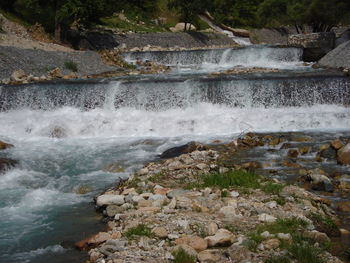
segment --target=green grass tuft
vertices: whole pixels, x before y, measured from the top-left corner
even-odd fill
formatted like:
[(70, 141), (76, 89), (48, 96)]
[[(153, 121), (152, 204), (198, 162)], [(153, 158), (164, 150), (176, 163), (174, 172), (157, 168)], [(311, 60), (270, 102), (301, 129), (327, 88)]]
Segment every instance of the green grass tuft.
[(176, 263), (194, 263), (196, 262), (196, 258), (193, 256), (188, 254), (184, 249), (181, 248), (171, 254), (175, 257), (174, 258), (173, 262)]
[(295, 242), (289, 246), (288, 250), (292, 257), (296, 259), (298, 263), (324, 263), (324, 261), (321, 257), (322, 250), (321, 249), (310, 244), (307, 242), (304, 241), (300, 242)]
[(224, 188), (228, 188), (233, 186), (247, 188), (255, 188), (253, 189), (259, 188), (260, 184), (259, 180), (260, 178), (261, 177), (251, 172), (243, 170), (235, 170), (222, 174), (217, 174), (219, 173), (204, 175), (203, 178), (203, 187), (207, 187), (216, 186), (223, 189)]
[(72, 71), (73, 72), (78, 72), (78, 67), (76, 63), (72, 61), (67, 61), (64, 63), (64, 67), (67, 69)]
[(139, 236), (144, 236), (151, 237), (152, 235), (151, 230), (147, 225), (143, 224), (140, 224), (135, 227), (128, 229), (123, 235), (129, 239), (134, 239), (138, 237)]
[(286, 256), (272, 256), (268, 258), (264, 263), (289, 263), (292, 261)]
[(263, 185), (261, 189), (266, 193), (277, 195), (283, 190), (284, 186), (284, 185), (276, 183), (270, 182), (266, 183), (268, 184)]

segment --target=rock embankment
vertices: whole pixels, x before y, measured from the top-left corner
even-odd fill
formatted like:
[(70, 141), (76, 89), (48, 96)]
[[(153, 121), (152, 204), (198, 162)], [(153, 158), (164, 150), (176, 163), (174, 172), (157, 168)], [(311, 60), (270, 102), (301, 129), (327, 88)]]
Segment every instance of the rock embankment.
[(335, 68), (350, 69), (350, 41), (347, 41), (328, 53), (318, 62), (318, 66), (331, 68)]
[(108, 220), (108, 231), (99, 233), (76, 244), (81, 249), (89, 250), (90, 262), (121, 263), (126, 262), (290, 262), (286, 260), (300, 260), (304, 257), (322, 258), (329, 262), (343, 262), (326, 251), (331, 236), (337, 236), (340, 232), (335, 222), (336, 218), (328, 203), (316, 195), (301, 188), (273, 179), (262, 177), (242, 167), (232, 168), (225, 166), (223, 161), (230, 154), (243, 149), (265, 144), (262, 140), (251, 134), (244, 138), (215, 148), (206, 145), (200, 148), (198, 144), (191, 151), (162, 161), (149, 163), (116, 188), (111, 189), (96, 198), (96, 204), (103, 212)]

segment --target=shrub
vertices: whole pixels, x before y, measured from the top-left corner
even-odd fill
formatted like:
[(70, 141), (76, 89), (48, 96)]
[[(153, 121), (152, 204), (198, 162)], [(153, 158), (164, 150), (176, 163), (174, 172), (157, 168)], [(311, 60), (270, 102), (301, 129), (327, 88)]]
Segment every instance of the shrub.
[(284, 185), (276, 183), (268, 182), (266, 185), (262, 186), (262, 190), (266, 193), (277, 195), (283, 190), (284, 186)]
[(76, 63), (72, 61), (67, 61), (64, 63), (64, 67), (67, 69), (72, 71), (73, 72), (78, 72), (78, 68)]
[(272, 256), (268, 258), (265, 262), (266, 263), (289, 263), (292, 261), (286, 256)]
[(324, 263), (324, 261), (321, 257), (322, 250), (321, 249), (310, 244), (307, 242), (304, 241), (300, 242), (296, 242), (289, 246), (288, 250), (292, 257), (296, 259), (299, 263)]
[(228, 188), (233, 186), (247, 188), (259, 188), (260, 184), (259, 180), (260, 176), (257, 175), (251, 172), (250, 172), (243, 170), (236, 170), (221, 174), (217, 174), (219, 173), (204, 175), (203, 178), (203, 187), (217, 186), (220, 188)]
[(124, 234), (127, 238), (132, 239), (139, 236), (144, 236), (151, 237), (152, 235), (151, 230), (147, 225), (143, 224), (140, 224), (135, 227), (128, 229)]
[(174, 257), (173, 263), (194, 263), (196, 262), (196, 258), (193, 256), (188, 254), (184, 249), (181, 248), (172, 253), (172, 254)]

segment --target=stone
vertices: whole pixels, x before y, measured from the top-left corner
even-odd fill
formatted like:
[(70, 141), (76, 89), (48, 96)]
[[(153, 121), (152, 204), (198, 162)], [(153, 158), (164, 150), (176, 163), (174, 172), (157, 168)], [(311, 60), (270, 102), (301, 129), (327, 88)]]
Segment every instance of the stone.
[(310, 146), (304, 146), (299, 148), (298, 147), (298, 151), (299, 151), (301, 155), (305, 155), (310, 152), (311, 148)]
[(219, 229), (215, 235), (213, 236), (209, 236), (205, 238), (208, 242), (208, 247), (223, 246), (228, 246), (232, 244), (234, 239), (234, 235), (229, 231), (225, 229)]
[(13, 81), (19, 82), (17, 81), (23, 81), (27, 76), (27, 74), (21, 69), (17, 70), (15, 70), (11, 75), (10, 79)]
[(271, 215), (264, 213), (262, 215), (261, 213), (258, 217), (258, 220), (262, 222), (272, 223), (276, 221), (277, 219), (277, 218)]
[(155, 213), (160, 211), (162, 209), (159, 207), (141, 207), (136, 211), (147, 213)]
[(48, 72), (49, 76), (52, 78), (62, 78), (63, 76), (61, 72), (60, 68), (56, 68), (58, 67), (55, 68), (52, 70)]
[(243, 260), (247, 260), (244, 262), (249, 262), (252, 256), (252, 254), (247, 247), (240, 245), (236, 245), (234, 244), (227, 249), (227, 253), (232, 260), (235, 260), (232, 262), (242, 262)]
[(6, 143), (2, 141), (0, 141), (0, 150), (3, 150), (14, 147), (14, 145)]
[(205, 250), (208, 246), (208, 241), (200, 237), (196, 236), (185, 236), (175, 240), (176, 245), (185, 244), (193, 248), (198, 252)]
[(200, 170), (204, 170), (209, 169), (209, 166), (207, 164), (203, 163), (200, 163), (195, 166)]
[(348, 175), (343, 175), (343, 177), (342, 175), (340, 179), (339, 177), (339, 184), (338, 188), (342, 190), (343, 191), (350, 191), (350, 176)]
[(236, 207), (232, 206), (225, 206), (223, 207), (219, 210), (219, 214), (227, 218), (230, 218), (238, 216), (236, 211)]
[(349, 201), (345, 201), (343, 202), (339, 202), (337, 205), (337, 209), (342, 212), (350, 212), (350, 203)]
[(218, 230), (218, 226), (215, 222), (211, 222), (207, 225), (206, 229), (206, 233), (210, 236), (216, 235), (215, 234)]
[(197, 28), (193, 25), (189, 23), (185, 23), (181, 22), (182, 23), (178, 23), (174, 26), (176, 27), (171, 27), (170, 30), (172, 32), (179, 32), (191, 30), (195, 31), (196, 29)]
[(11, 168), (15, 167), (18, 163), (16, 160), (5, 158), (0, 158), (0, 172), (2, 172), (6, 171)]
[(215, 263), (220, 261), (221, 259), (221, 254), (220, 250), (213, 249), (211, 250), (205, 250), (198, 253), (197, 258), (200, 263)]
[(178, 245), (173, 248), (172, 253), (177, 253), (181, 250), (185, 251), (186, 253), (187, 254), (195, 258), (197, 258), (197, 254), (198, 254), (196, 250), (189, 246), (185, 244), (180, 244), (182, 245)]
[(105, 194), (97, 197), (97, 199), (96, 203), (98, 206), (113, 205), (121, 205), (125, 203), (125, 200), (123, 195), (109, 195)]
[(231, 197), (235, 198), (239, 197), (239, 193), (236, 191), (231, 191), (230, 193)]
[(148, 174), (149, 172), (148, 168), (146, 167), (144, 168), (143, 168), (138, 171), (138, 175), (142, 176)]
[(116, 216), (115, 215), (120, 213), (124, 211), (124, 208), (120, 207), (122, 206), (112, 205), (108, 205), (106, 209), (107, 216), (112, 217)]
[(112, 238), (110, 234), (106, 232), (99, 232), (99, 233), (83, 240), (76, 243), (75, 242), (75, 247), (76, 247), (81, 250), (85, 250), (98, 245)]
[(349, 165), (350, 163), (350, 143), (347, 143), (346, 145), (339, 149), (337, 153), (337, 157), (338, 163), (342, 164), (343, 165)]
[(263, 244), (265, 249), (269, 250), (278, 248), (280, 246), (280, 242), (279, 239), (275, 238), (271, 239), (270, 239), (263, 241), (262, 245)]
[(279, 233), (278, 232), (277, 237), (282, 240), (288, 241), (292, 239), (291, 234), (287, 233)]
[(312, 188), (315, 190), (331, 192), (334, 190), (333, 184), (332, 184), (331, 180), (318, 169), (314, 169), (309, 172), (308, 176), (312, 183)]
[(318, 61), (320, 59), (333, 49), (335, 45), (335, 36), (334, 32), (322, 32), (320, 33), (316, 33), (300, 34), (290, 35), (288, 38), (288, 45), (294, 45), (299, 46), (304, 48), (303, 61), (310, 62)]
[(347, 41), (331, 51), (324, 56), (317, 64), (317, 66), (325, 67), (330, 68), (350, 68), (350, 41)]
[(299, 154), (298, 150), (294, 149), (290, 149), (289, 151), (288, 149), (288, 154), (287, 154), (289, 158), (297, 158)]
[(337, 151), (332, 147), (330, 147), (329, 144), (327, 148), (320, 151), (319, 155), (323, 158), (330, 159), (330, 160), (335, 159), (337, 155)]
[(191, 209), (192, 207), (192, 200), (186, 197), (182, 196), (177, 196), (176, 199), (176, 208), (181, 209)]
[(168, 234), (168, 231), (163, 227), (156, 227), (152, 229), (152, 232), (156, 237), (161, 238), (167, 238)]
[(163, 159), (171, 158), (179, 156), (183, 154), (185, 154), (193, 152), (197, 150), (201, 150), (200, 151), (206, 150), (206, 147), (203, 145), (199, 143), (195, 142), (190, 142), (184, 145), (171, 148), (163, 152), (159, 157)]
[(152, 202), (153, 203), (151, 200), (147, 200), (141, 199), (138, 203), (138, 207), (148, 207), (152, 206)]
[(142, 201), (146, 201), (145, 200), (143, 197), (139, 196), (132, 196), (131, 201), (135, 204), (137, 204)]
[(314, 230), (312, 231), (307, 231), (303, 233), (303, 236), (309, 238), (310, 238), (318, 242), (319, 243), (328, 243), (330, 242), (330, 238), (327, 235), (327, 234)]
[(277, 202), (275, 201), (271, 201), (267, 203), (266, 202), (266, 206), (271, 209), (278, 207), (277, 206)]
[(169, 188), (165, 188), (161, 187), (162, 188), (155, 188), (154, 190), (154, 194), (161, 195), (167, 195), (167, 194), (170, 190)]
[(343, 142), (339, 139), (335, 139), (337, 140), (333, 140), (331, 143), (331, 146), (336, 150), (338, 150), (344, 146)]
[(271, 234), (267, 231), (265, 231), (263, 232), (259, 235), (262, 235), (260, 236), (266, 239), (273, 237), (275, 236)]

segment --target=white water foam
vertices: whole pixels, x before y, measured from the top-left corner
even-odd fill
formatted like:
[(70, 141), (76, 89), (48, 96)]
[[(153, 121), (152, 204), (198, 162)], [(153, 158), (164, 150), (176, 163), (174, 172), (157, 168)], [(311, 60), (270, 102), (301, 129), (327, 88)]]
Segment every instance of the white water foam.
[(258, 132), (269, 131), (294, 131), (316, 129), (347, 129), (350, 125), (350, 112), (348, 107), (329, 105), (316, 105), (308, 107), (262, 108), (233, 108), (205, 103), (200, 103), (191, 107), (170, 109), (163, 111), (148, 111), (131, 108), (124, 108), (113, 110), (96, 109), (89, 111), (84, 111), (74, 108), (63, 108), (52, 111), (18, 110), (0, 114), (0, 134), (6, 134), (12, 137), (31, 139), (49, 137), (53, 129), (60, 128), (65, 136), (74, 138), (123, 137), (127, 138), (148, 137), (174, 137), (186, 135), (222, 135), (242, 132), (242, 128)]
[(54, 246), (50, 246), (43, 248), (39, 248), (31, 251), (19, 253), (15, 254), (10, 257), (14, 260), (19, 262), (20, 261), (24, 263), (31, 262), (33, 262), (33, 258), (43, 255), (48, 254), (58, 254), (63, 253), (67, 250), (62, 247), (63, 246), (57, 245), (52, 245)]

